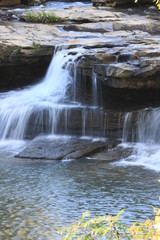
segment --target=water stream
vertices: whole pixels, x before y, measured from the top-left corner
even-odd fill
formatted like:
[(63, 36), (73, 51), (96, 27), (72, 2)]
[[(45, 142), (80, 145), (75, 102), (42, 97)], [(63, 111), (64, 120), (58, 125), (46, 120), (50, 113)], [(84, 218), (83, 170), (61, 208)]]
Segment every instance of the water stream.
[[(0, 102), (1, 106), (0, 111), (0, 123), (1, 127), (0, 132), (0, 139), (4, 140), (9, 139), (22, 140), (28, 137), (29, 132), (33, 137), (34, 136), (45, 133), (52, 134), (56, 133), (57, 127), (57, 123), (62, 111), (66, 112), (65, 113), (65, 117), (66, 121), (64, 123), (66, 130), (67, 126), (67, 116), (71, 110), (79, 107), (83, 108), (79, 102), (76, 102), (75, 96), (75, 92), (74, 87), (71, 89), (73, 85), (73, 79), (76, 83), (76, 79), (70, 75), (69, 70), (69, 66), (74, 63), (83, 50), (84, 49), (79, 49), (79, 54), (77, 51), (73, 54), (74, 50), (70, 51), (64, 50), (56, 52), (51, 62), (48, 70), (46, 75), (39, 84), (27, 88), (23, 90), (12, 91), (5, 93), (0, 93)], [(85, 111), (85, 105), (83, 111)]]
[(133, 149), (133, 154), (126, 159), (122, 160), (119, 164), (125, 166), (141, 166), (155, 171), (160, 172), (160, 130), (159, 132), (160, 126), (160, 108), (146, 108), (148, 109), (143, 109), (136, 112), (130, 112), (126, 113), (124, 122), (123, 135), (122, 140), (123, 138), (123, 142), (122, 146), (125, 147), (132, 147)]
[[(7, 239), (29, 239), (61, 239), (57, 234), (57, 228), (68, 224), (86, 210), (91, 210), (94, 214), (115, 214), (122, 208), (126, 208), (122, 221), (131, 223), (136, 220), (143, 220), (149, 217), (153, 218), (152, 209), (152, 205), (158, 206), (159, 189), (157, 181), (159, 176), (160, 166), (159, 158), (160, 154), (160, 135), (159, 131), (160, 123), (160, 109), (146, 109), (131, 113), (129, 112), (125, 114), (123, 131), (123, 144), (124, 148), (130, 146), (133, 148), (133, 155), (125, 159), (120, 159), (119, 163), (110, 164), (104, 161), (99, 162), (82, 160), (78, 162), (72, 161), (52, 162), (48, 161), (44, 162), (15, 159), (14, 155), (26, 146), (28, 140), (40, 134), (55, 134), (59, 133), (59, 124), (61, 124), (61, 133), (68, 136), (69, 132), (69, 126), (74, 124), (74, 118), (68, 117), (74, 112), (79, 111), (81, 116), (81, 121), (79, 125), (80, 135), (94, 137), (95, 131), (94, 127), (92, 123), (96, 120), (96, 124), (100, 130), (96, 133), (98, 137), (106, 137), (105, 127), (107, 115), (97, 103), (97, 79), (93, 72), (92, 83), (92, 102), (86, 105), (81, 102), (77, 96), (77, 74), (76, 69), (77, 63), (84, 52), (83, 48), (67, 50), (63, 49), (60, 51), (56, 50), (46, 75), (39, 84), (20, 90), (12, 91), (0, 94), (0, 203), (0, 239), (4, 240)], [(118, 125), (120, 124), (123, 115), (119, 114)], [(69, 123), (71, 118), (73, 122)]]
[[(45, 2), (47, 3), (42, 4), (39, 6), (32, 6), (28, 7), (27, 6), (27, 11), (36, 10), (58, 10), (65, 9), (75, 6), (81, 7), (90, 6), (91, 4), (91, 2), (90, 1), (86, 2), (66, 2), (50, 1)], [(11, 12), (15, 12), (17, 14), (22, 14), (25, 10), (26, 8), (16, 8), (8, 11)]]

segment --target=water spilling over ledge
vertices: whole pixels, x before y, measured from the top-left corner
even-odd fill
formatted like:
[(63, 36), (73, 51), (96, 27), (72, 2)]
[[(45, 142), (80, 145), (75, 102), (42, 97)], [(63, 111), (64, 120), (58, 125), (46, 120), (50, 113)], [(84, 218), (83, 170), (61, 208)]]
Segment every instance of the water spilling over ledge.
[[(53, 134), (55, 131), (59, 114), (62, 108), (60, 102), (68, 101), (66, 93), (72, 79), (67, 69), (67, 65), (70, 61), (74, 61), (77, 56), (69, 55), (67, 51), (62, 51), (55, 54), (46, 75), (42, 81), (38, 84), (32, 87), (29, 87), (23, 90), (13, 91), (7, 93), (1, 94), (1, 99), (0, 120), (2, 128), (1, 129), (1, 139), (11, 138), (12, 139), (24, 139), (26, 134), (27, 129), (30, 124), (31, 126), (34, 121), (35, 131), (42, 130), (43, 122), (47, 120), (47, 125), (48, 133)], [(43, 131), (39, 133), (43, 134)], [(34, 133), (34, 128), (32, 130)]]
[[(64, 49), (60, 45), (55, 51), (54, 55), (47, 72), (44, 78), (36, 85), (19, 90), (1, 93), (0, 98), (1, 107), (0, 112), (0, 122), (1, 126), (0, 133), (0, 137), (2, 141), (9, 140), (18, 140), (33, 139), (40, 135), (57, 135), (55, 134), (77, 137), (90, 137), (90, 139), (98, 138), (106, 141), (106, 149), (110, 142), (106, 139), (114, 139), (115, 143), (122, 138), (122, 142), (154, 142), (159, 143), (159, 135), (157, 131), (159, 124), (153, 125), (150, 129), (148, 126), (152, 117), (157, 123), (157, 116), (159, 116), (159, 110), (139, 110), (133, 112), (119, 111), (111, 111), (103, 106), (102, 91), (103, 87), (101, 81), (97, 80), (97, 76), (92, 68), (88, 71), (92, 71), (89, 78), (85, 78), (86, 74), (83, 72), (82, 65), (86, 53), (86, 49), (82, 47), (78, 48)], [(39, 149), (44, 149), (46, 145), (43, 142), (43, 136), (42, 139), (37, 138), (36, 145), (39, 141)], [(28, 148), (32, 153), (29, 154), (30, 158), (38, 158), (38, 151), (37, 156), (33, 156), (34, 141)], [(95, 150), (94, 141), (86, 154), (86, 156)], [(74, 144), (78, 141), (83, 145), (83, 149), (87, 142), (75, 139)], [(25, 157), (28, 150), (17, 156)], [(47, 148), (49, 158), (51, 159), (51, 151)], [(42, 154), (42, 158), (48, 159), (46, 155)], [(56, 140), (52, 140), (56, 146)], [(71, 139), (67, 143), (71, 145)], [(82, 150), (80, 156), (84, 156)], [(64, 151), (62, 146), (60, 152)], [(95, 151), (99, 151), (98, 146)], [(41, 143), (44, 147), (40, 147)], [(68, 159), (69, 153), (66, 156)], [(77, 150), (75, 146), (75, 153)], [(58, 157), (60, 160), (62, 157)]]
[[(96, 9), (88, 5), (84, 7), (73, 7), (62, 10), (56, 10), (56, 14), (63, 18), (70, 17), (70, 21), (66, 23), (53, 25), (33, 24), (24, 23), (16, 21), (11, 27), (9, 22), (3, 25), (3, 29), (0, 24), (0, 30), (4, 32), (8, 42), (5, 42), (4, 36), (0, 39), (1, 51), (1, 60), (0, 64), (1, 78), (0, 88), (3, 90), (13, 89), (31, 84), (42, 75), (42, 71), (46, 68), (57, 44), (61, 45), (56, 50), (46, 76), (40, 82), (33, 86), (26, 87), (20, 90), (16, 90), (0, 94), (1, 101), (0, 120), (2, 127), (0, 131), (0, 136), (2, 141), (15, 139), (24, 140), (30, 140), (40, 135), (54, 134), (78, 137), (88, 137), (93, 138), (121, 140), (131, 142), (144, 141), (138, 132), (137, 118), (142, 120), (142, 125), (147, 127), (143, 114), (140, 116), (143, 109), (149, 106), (153, 107), (158, 107), (160, 101), (159, 86), (159, 37), (154, 33), (159, 31), (159, 23), (148, 18), (145, 12), (139, 15), (135, 12), (131, 15), (122, 9), (120, 11)], [(21, 19), (25, 20), (25, 15), (20, 13)], [(147, 135), (145, 129), (141, 135)], [(9, 65), (10, 71), (5, 70)], [(17, 34), (22, 37), (17, 39)], [(86, 19), (86, 11), (89, 13)], [(36, 36), (33, 42), (32, 36)], [(149, 138), (149, 130), (148, 134), (145, 138)], [(10, 36), (12, 31), (12, 39)], [(11, 30), (16, 29), (16, 32)]]
[(131, 142), (136, 142), (150, 144), (150, 145), (155, 144), (160, 144), (160, 134), (159, 130), (160, 124), (160, 108), (146, 108), (148, 109), (143, 109), (138, 111), (126, 113), (124, 122), (123, 135), (123, 141), (124, 143)]
[[(29, 24), (16, 21), (0, 24), (0, 86), (1, 92), (11, 90), (0, 94), (0, 201), (1, 208), (0, 213), (0, 236), (5, 239), (30, 238), (39, 239), (43, 238), (59, 239), (56, 229), (60, 226), (66, 226), (76, 219), (87, 209), (96, 215), (107, 214), (116, 215), (119, 210), (124, 208), (123, 221), (128, 224), (134, 221), (144, 221), (148, 218), (153, 218), (152, 206), (159, 206), (159, 186), (157, 182), (160, 170), (159, 120), (159, 91), (160, 87), (159, 74), (159, 34), (154, 35), (154, 31), (159, 31), (159, 23), (148, 18), (140, 8), (140, 15), (128, 9), (117, 11), (95, 9), (87, 6), (83, 8), (71, 8), (58, 13), (72, 17), (72, 23), (68, 22), (63, 25), (55, 25)], [(48, 66), (53, 54), (53, 50), (58, 43), (60, 45), (55, 51), (48, 73), (42, 79), (43, 73)]]
[[(53, 135), (60, 134), (61, 138), (49, 140), (44, 137), (35, 139), (18, 157), (38, 159), (36, 158), (46, 159), (81, 158), (90, 155), (103, 149), (112, 144), (106, 139), (109, 137), (118, 137), (119, 129), (121, 130), (123, 123), (123, 115), (117, 113), (113, 122), (113, 114), (104, 110), (101, 104), (100, 93), (101, 88), (98, 83), (93, 71), (92, 78), (88, 80), (83, 78), (78, 69), (78, 65), (86, 50), (82, 48), (67, 50), (59, 46), (56, 50), (45, 77), (40, 83), (30, 87), (1, 94), (0, 123), (2, 127), (0, 130), (1, 141), (12, 140), (18, 140), (33, 139), (40, 135)], [(67, 140), (62, 141), (62, 135), (66, 135)], [(68, 152), (64, 154), (64, 147), (68, 149)], [(53, 154), (55, 149), (59, 149), (57, 154)], [(87, 85), (89, 85), (90, 93), (88, 93)], [(38, 149), (42, 149), (42, 153), (38, 153)], [(76, 136), (85, 138), (86, 139), (75, 138)], [(68, 136), (72, 136), (72, 139)]]
[[(104, 138), (110, 136), (110, 132), (115, 132), (118, 137), (118, 131), (122, 130), (124, 114), (114, 113), (110, 113), (103, 109), (100, 98), (101, 93), (94, 72), (92, 75), (92, 79), (89, 81), (84, 79), (77, 70), (77, 67), (85, 51), (82, 47), (78, 49), (64, 50), (62, 49), (57, 51), (54, 55), (46, 75), (42, 81), (36, 85), (20, 90), (0, 94), (1, 99), (0, 120), (1, 126), (0, 133), (0, 137), (2, 140), (9, 139), (18, 139), (16, 140), (31, 139), (42, 134), (69, 134), (83, 136), (101, 137)], [(90, 93), (86, 86), (89, 84)]]

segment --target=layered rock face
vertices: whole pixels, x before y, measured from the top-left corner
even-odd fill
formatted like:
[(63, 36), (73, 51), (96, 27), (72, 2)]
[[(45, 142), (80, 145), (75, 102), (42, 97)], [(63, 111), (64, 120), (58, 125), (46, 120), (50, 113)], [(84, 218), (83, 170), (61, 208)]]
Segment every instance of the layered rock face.
[[(54, 46), (61, 45), (67, 48), (80, 46), (85, 49), (77, 65), (77, 70), (83, 79), (91, 79), (93, 71), (98, 80), (108, 87), (118, 89), (160, 89), (160, 72), (159, 68), (160, 60), (160, 28), (158, 11), (154, 10), (150, 13), (140, 9), (137, 14), (137, 10), (116, 10), (112, 9), (108, 10), (102, 10), (90, 6), (86, 7), (73, 7), (68, 9), (55, 11), (56, 15), (63, 19), (69, 18), (69, 22), (63, 22), (52, 25), (16, 22), (8, 22), (0, 24), (0, 33), (1, 31), (0, 44), (1, 48), (0, 53), (1, 89), (4, 89), (27, 85), (44, 73), (52, 57)], [(6, 70), (9, 66), (11, 74)], [(25, 14), (23, 14), (22, 19), (25, 20)]]

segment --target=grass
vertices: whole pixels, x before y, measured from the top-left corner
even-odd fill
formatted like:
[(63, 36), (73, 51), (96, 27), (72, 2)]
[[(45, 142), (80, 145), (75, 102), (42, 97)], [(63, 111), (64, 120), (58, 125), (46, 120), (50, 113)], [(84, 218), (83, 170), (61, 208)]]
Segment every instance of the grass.
[(51, 11), (25, 11), (24, 18), (27, 22), (40, 23), (52, 23), (65, 21), (65, 19), (63, 19), (57, 16), (54, 11), (50, 10)]

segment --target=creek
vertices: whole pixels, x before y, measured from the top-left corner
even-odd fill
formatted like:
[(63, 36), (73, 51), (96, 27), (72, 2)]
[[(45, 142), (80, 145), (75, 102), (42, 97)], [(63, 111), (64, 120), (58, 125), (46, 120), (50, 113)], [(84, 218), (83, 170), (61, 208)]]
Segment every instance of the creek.
[[(44, 78), (37, 84), (29, 87), (0, 94), (0, 184), (0, 233), (1, 239), (17, 239), (21, 238), (28, 239), (61, 239), (57, 234), (58, 226), (65, 226), (72, 222), (86, 210), (90, 210), (94, 214), (115, 214), (124, 207), (125, 211), (121, 220), (129, 225), (134, 221), (142, 221), (149, 217), (153, 218), (152, 206), (158, 206), (159, 188), (157, 181), (159, 177), (160, 165), (159, 160), (160, 152), (159, 148), (160, 140), (159, 128), (160, 124), (160, 108), (149, 108), (130, 112), (119, 113), (117, 124), (123, 123), (123, 132), (116, 136), (122, 142), (121, 146), (125, 148), (129, 146), (133, 148), (133, 154), (125, 159), (119, 158), (119, 161), (110, 163), (105, 161), (90, 159), (82, 159), (78, 161), (69, 159), (60, 161), (43, 161), (14, 158), (17, 153), (24, 149), (30, 140), (40, 135), (62, 135), (68, 138), (76, 135), (94, 140), (96, 138), (103, 140), (108, 138), (106, 127), (107, 118), (108, 114), (99, 100), (99, 86), (94, 72), (90, 85), (90, 98), (81, 99), (80, 88), (86, 93), (83, 82), (78, 83), (77, 64), (85, 51), (83, 47), (68, 50), (57, 46), (52, 61)], [(80, 122), (76, 122), (76, 111), (81, 117)]]

